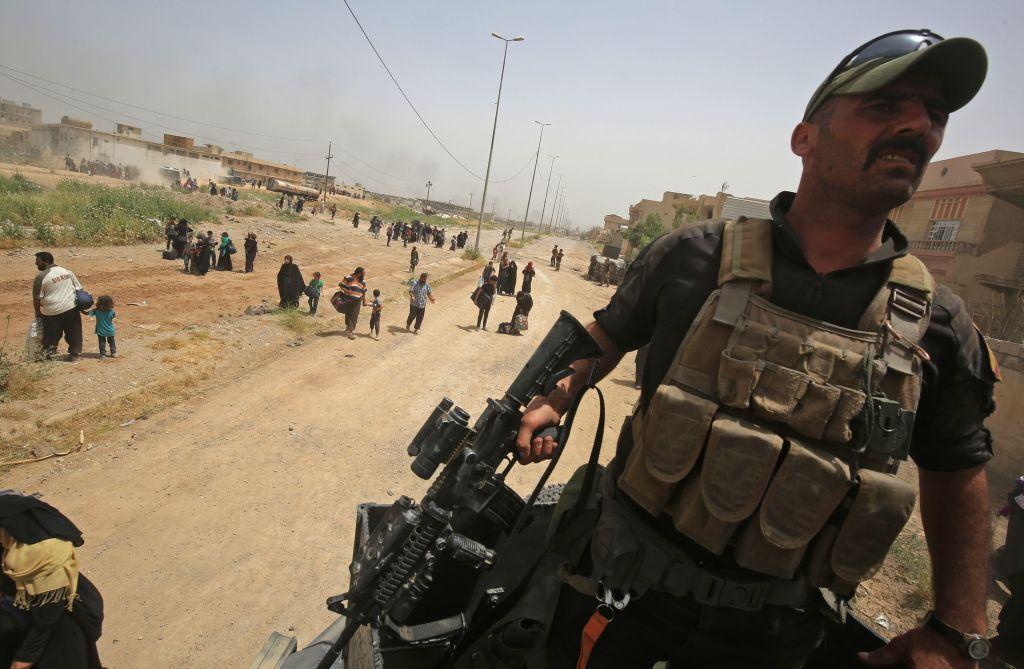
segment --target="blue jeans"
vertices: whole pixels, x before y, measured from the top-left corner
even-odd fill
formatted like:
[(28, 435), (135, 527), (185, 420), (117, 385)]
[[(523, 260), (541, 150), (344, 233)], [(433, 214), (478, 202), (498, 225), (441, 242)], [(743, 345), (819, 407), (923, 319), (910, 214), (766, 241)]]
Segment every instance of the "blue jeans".
[(309, 312), (311, 315), (315, 315), (317, 311), (319, 299), (319, 293), (314, 297), (308, 297), (309, 307)]

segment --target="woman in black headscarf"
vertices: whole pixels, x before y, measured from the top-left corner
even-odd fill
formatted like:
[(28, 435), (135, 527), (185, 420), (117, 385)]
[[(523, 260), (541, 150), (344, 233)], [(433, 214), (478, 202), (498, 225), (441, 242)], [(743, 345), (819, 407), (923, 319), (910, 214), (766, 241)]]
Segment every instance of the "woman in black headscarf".
[(193, 264), (193, 269), (195, 274), (203, 276), (210, 270), (210, 255), (209, 251), (212, 240), (201, 233), (196, 238), (195, 251), (196, 255)]
[(7, 490), (0, 493), (0, 667), (30, 666), (36, 669), (102, 669), (95, 644), (102, 632), (103, 602), (98, 590), (78, 569), (75, 548), (83, 544), (81, 533), (63, 514), (41, 500)]
[(296, 308), (306, 285), (297, 266), (289, 254), (285, 259), (279, 270), (277, 278), (280, 300), (279, 307), (284, 308)]

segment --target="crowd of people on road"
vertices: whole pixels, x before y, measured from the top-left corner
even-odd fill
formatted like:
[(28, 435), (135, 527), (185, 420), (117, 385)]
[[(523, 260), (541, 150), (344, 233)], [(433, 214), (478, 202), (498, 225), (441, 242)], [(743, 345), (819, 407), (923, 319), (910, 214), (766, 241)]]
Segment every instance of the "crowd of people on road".
[[(528, 316), (533, 306), (532, 283), (536, 273), (532, 262), (528, 262), (522, 273), (522, 284), (520, 290), (516, 290), (520, 272), (514, 259), (510, 259), (508, 251), (501, 251), (499, 263), (496, 271), (493, 260), (486, 264), (478, 280), (476, 288), (470, 297), (477, 310), (476, 330), (487, 330), (487, 322), (490, 311), (498, 295), (515, 296), (516, 305), (510, 320), (499, 325), (497, 331), (502, 334), (519, 334), (528, 328)], [(496, 252), (506, 239), (503, 234), (502, 240), (495, 248)]]
[[(237, 248), (227, 231), (223, 231), (218, 238), (211, 230), (196, 232), (185, 218), (175, 221), (174, 217), (169, 217), (164, 230), (166, 242), (163, 257), (168, 260), (181, 260), (183, 264), (183, 272), (203, 277), (212, 269), (216, 271), (233, 271), (234, 267), (232, 258), (237, 252)], [(244, 273), (254, 272), (254, 265), (258, 250), (258, 243), (255, 233), (248, 232), (243, 243), (245, 262)]]

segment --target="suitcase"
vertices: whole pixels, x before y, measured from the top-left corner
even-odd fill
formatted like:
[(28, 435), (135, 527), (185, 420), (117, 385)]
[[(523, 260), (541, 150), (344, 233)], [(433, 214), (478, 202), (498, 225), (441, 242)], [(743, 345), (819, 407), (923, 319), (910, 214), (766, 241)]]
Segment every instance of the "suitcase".
[(162, 252), (162, 258), (165, 260), (176, 260), (176, 255), (173, 250), (166, 250)]

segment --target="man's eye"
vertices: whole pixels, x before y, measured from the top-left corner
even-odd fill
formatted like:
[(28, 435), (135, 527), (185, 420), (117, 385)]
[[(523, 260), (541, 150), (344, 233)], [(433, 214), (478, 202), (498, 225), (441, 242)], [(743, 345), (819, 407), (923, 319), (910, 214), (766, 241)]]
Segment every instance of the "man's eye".
[(893, 111), (896, 105), (890, 100), (881, 100), (875, 102), (870, 105), (870, 108), (874, 110), (885, 112)]

